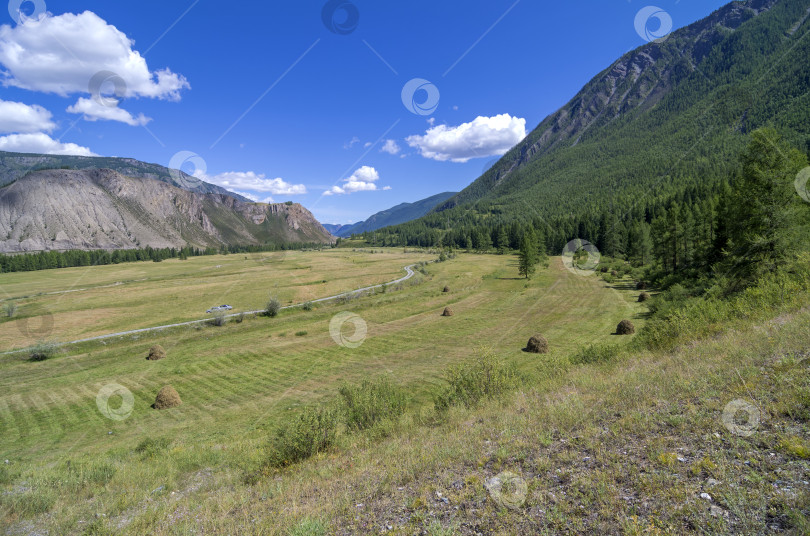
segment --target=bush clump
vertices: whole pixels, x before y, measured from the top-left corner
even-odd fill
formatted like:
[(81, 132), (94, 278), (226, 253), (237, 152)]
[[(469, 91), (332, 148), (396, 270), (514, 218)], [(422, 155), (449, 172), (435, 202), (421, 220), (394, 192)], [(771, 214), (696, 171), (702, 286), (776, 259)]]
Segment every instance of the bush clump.
[(58, 351), (58, 347), (57, 344), (50, 342), (38, 342), (37, 344), (28, 349), (28, 356), (31, 361), (44, 361), (55, 356)]
[(281, 303), (276, 297), (271, 297), (268, 301), (265, 307), (265, 315), (269, 317), (276, 317), (279, 313), (281, 309)]
[(618, 325), (616, 330), (616, 334), (621, 335), (629, 335), (635, 333), (635, 328), (633, 324), (630, 320), (625, 319), (621, 321)]
[(214, 326), (221, 327), (227, 324), (227, 320), (226, 315), (223, 311), (217, 311), (209, 321), (210, 324)]
[(280, 424), (271, 442), (270, 455), (268, 461), (272, 467), (284, 467), (306, 459), (329, 448), (335, 441), (337, 425), (337, 411), (332, 407), (306, 407), (299, 414), (289, 418)]
[(642, 281), (638, 281), (636, 285), (636, 290), (645, 290), (647, 289), (647, 285), (646, 282)]
[(643, 292), (639, 295), (638, 302), (642, 303), (647, 301), (651, 298), (650, 294), (646, 292)]
[(580, 350), (570, 358), (573, 364), (590, 364), (610, 361), (618, 355), (620, 351), (620, 346), (616, 345), (602, 344), (604, 345), (590, 345)]
[(14, 302), (9, 302), (4, 305), (3, 309), (5, 313), (8, 318), (12, 318), (16, 315), (17, 311), (18, 308), (16, 303)]
[(379, 422), (386, 420), (394, 420), (405, 412), (407, 401), (406, 394), (401, 388), (395, 385), (387, 378), (383, 378), (376, 380), (364, 380), (358, 385), (344, 385), (338, 390), (342, 399), (345, 418), (347, 426), (351, 429), (364, 430), (372, 427)]
[(450, 317), (454, 315), (454, 314), (453, 310), (449, 307), (446, 307), (443, 312), (441, 316), (448, 317)]
[(531, 353), (545, 354), (549, 352), (549, 345), (547, 339), (538, 333), (530, 338), (524, 351)]
[(153, 361), (160, 360), (166, 358), (166, 353), (164, 349), (161, 345), (155, 345), (150, 348), (147, 358), (147, 360)]
[(166, 385), (158, 393), (152, 408), (159, 410), (173, 408), (182, 404), (180, 397), (176, 390), (172, 386)]
[(466, 363), (449, 367), (444, 374), (444, 378), (447, 384), (434, 398), (434, 405), (438, 411), (444, 411), (455, 405), (473, 406), (483, 399), (494, 399), (499, 398), (518, 385), (518, 377), (516, 371), (504, 361), (490, 352), (485, 354)]

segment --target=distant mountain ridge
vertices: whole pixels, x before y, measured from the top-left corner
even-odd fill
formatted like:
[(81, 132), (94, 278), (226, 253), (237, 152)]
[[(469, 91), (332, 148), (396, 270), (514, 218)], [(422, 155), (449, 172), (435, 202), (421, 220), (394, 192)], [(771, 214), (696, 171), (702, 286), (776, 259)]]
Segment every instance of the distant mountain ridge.
[(375, 230), (389, 226), (408, 222), (419, 218), (429, 213), (434, 207), (457, 194), (457, 192), (445, 192), (411, 203), (403, 203), (374, 214), (364, 221), (349, 225), (337, 225), (333, 226), (332, 234), (339, 237), (348, 237), (352, 235)]
[(0, 151), (0, 186), (6, 185), (20, 178), (29, 172), (45, 169), (108, 169), (116, 171), (125, 176), (153, 179), (196, 193), (214, 193), (228, 195), (244, 202), (250, 202), (247, 198), (216, 185), (205, 182), (180, 170), (173, 170), (161, 165), (142, 162), (132, 158), (75, 156), (65, 155), (50, 155), (27, 153), (14, 153)]
[(303, 206), (291, 203), (269, 204), (245, 202), (226, 194), (192, 192), (154, 179), (125, 176), (116, 171), (104, 169), (76, 170), (59, 170), (33, 171), (0, 189), (0, 252), (87, 249), (127, 249), (147, 247), (159, 248), (192, 246), (201, 248), (228, 245), (259, 245), (289, 243), (331, 243), (333, 238)]

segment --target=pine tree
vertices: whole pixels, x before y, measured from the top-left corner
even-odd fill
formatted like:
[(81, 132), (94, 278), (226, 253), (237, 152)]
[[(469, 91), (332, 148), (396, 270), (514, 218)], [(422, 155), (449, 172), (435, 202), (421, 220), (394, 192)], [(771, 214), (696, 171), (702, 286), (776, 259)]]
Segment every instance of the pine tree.
[(536, 270), (537, 258), (536, 239), (533, 239), (533, 234), (527, 231), (524, 235), (522, 239), (518, 256), (519, 256), (519, 275), (525, 276), (528, 281)]

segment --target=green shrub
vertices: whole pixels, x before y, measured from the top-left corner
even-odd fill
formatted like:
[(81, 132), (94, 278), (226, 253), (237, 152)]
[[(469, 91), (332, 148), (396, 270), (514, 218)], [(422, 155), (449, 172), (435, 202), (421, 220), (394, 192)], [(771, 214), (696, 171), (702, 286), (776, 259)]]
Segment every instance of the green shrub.
[(9, 302), (4, 305), (3, 309), (5, 313), (8, 318), (11, 318), (15, 316), (17, 312), (17, 304), (14, 302)]
[(295, 333), (295, 336), (302, 337), (302, 336), (306, 336), (308, 333), (308, 331), (304, 330), (303, 330)]
[(598, 345), (591, 345), (581, 349), (571, 357), (572, 364), (588, 364), (606, 362), (612, 360), (620, 353), (621, 347), (617, 345), (604, 344)]
[(345, 385), (338, 389), (343, 402), (343, 406), (347, 426), (352, 429), (361, 430), (367, 429), (384, 420), (394, 420), (405, 412), (407, 401), (406, 394), (399, 386), (394, 385), (387, 377), (375, 380), (364, 380), (358, 385)]
[(283, 467), (299, 462), (327, 449), (333, 444), (336, 436), (337, 420), (337, 411), (331, 407), (306, 407), (300, 413), (285, 420), (279, 425), (271, 442), (271, 450), (268, 462), (273, 467)]
[(444, 374), (444, 378), (447, 384), (434, 398), (434, 405), (438, 411), (443, 411), (455, 405), (473, 406), (483, 399), (494, 399), (499, 398), (518, 385), (518, 377), (515, 369), (490, 352), (485, 354), (466, 363), (449, 367)]
[(146, 438), (139, 443), (135, 448), (135, 452), (141, 455), (144, 459), (153, 457), (168, 449), (172, 441), (168, 438)]
[(237, 323), (242, 323), (244, 320), (246, 315), (244, 312), (240, 312), (238, 316), (235, 317), (236, 324)]
[(227, 319), (225, 313), (222, 311), (217, 311), (209, 321), (211, 325), (220, 327), (227, 324)]
[(682, 341), (710, 336), (724, 330), (733, 321), (742, 319), (751, 320), (770, 318), (777, 314), (805, 306), (810, 296), (810, 257), (804, 256), (795, 263), (762, 278), (754, 285), (727, 299), (716, 293), (710, 293), (707, 297), (690, 298), (680, 285), (672, 285), (662, 300), (659, 295), (653, 301), (655, 314), (640, 332), (639, 339), (648, 348), (654, 350), (672, 348)]
[(28, 356), (31, 361), (44, 361), (53, 357), (58, 353), (58, 345), (52, 342), (44, 342), (42, 341), (28, 349)]
[(279, 313), (281, 309), (281, 303), (276, 297), (271, 297), (268, 301), (265, 307), (265, 315), (269, 317), (276, 317)]
[(314, 308), (314, 304), (310, 301), (308, 301), (303, 304), (302, 309), (305, 311), (312, 311)]

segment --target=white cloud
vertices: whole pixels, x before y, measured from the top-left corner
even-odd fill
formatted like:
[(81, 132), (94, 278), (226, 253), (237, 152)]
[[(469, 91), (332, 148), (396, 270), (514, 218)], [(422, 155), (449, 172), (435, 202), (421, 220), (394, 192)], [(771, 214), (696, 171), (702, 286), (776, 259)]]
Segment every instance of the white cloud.
[(185, 78), (166, 69), (151, 72), (144, 58), (132, 48), (134, 41), (92, 12), (86, 11), (80, 14), (46, 15), (37, 20), (29, 20), (17, 26), (0, 25), (0, 62), (5, 68), (3, 85), (65, 96), (76, 93), (91, 93), (89, 86), (90, 80), (101, 71), (109, 71), (120, 77), (126, 84), (126, 92), (117, 96), (155, 98), (179, 101), (181, 90), (190, 87)]
[(57, 126), (52, 120), (52, 116), (51, 112), (39, 105), (28, 105), (18, 102), (6, 101), (0, 100), (0, 133), (23, 133), (50, 132)]
[[(362, 166), (351, 175), (348, 179), (344, 179), (342, 186), (333, 186), (323, 194), (327, 196), (334, 195), (340, 195), (363, 191), (374, 191), (378, 190), (376, 183), (379, 179), (379, 174), (375, 168), (368, 166)], [(381, 190), (387, 190), (391, 188), (386, 186)]]
[(354, 136), (350, 141), (345, 143), (344, 145), (344, 149), (351, 149), (355, 144), (360, 143), (361, 140), (358, 137)]
[(300, 184), (295, 185), (285, 182), (282, 178), (267, 179), (265, 175), (250, 171), (248, 172), (228, 172), (213, 176), (209, 176), (201, 173), (195, 173), (196, 177), (207, 182), (221, 186), (231, 191), (238, 191), (243, 195), (245, 190), (257, 192), (268, 193), (275, 195), (298, 195), (307, 194), (306, 185)]
[(380, 152), (385, 152), (389, 154), (394, 155), (398, 154), (401, 150), (400, 146), (398, 145), (396, 141), (392, 139), (388, 139), (385, 143)]
[(368, 148), (372, 146), (374, 144), (371, 142), (367, 142), (364, 144), (364, 148)]
[(274, 203), (273, 197), (268, 197), (261, 199), (257, 196), (248, 192), (245, 192), (233, 190), (231, 191), (245, 197), (256, 203), (265, 203), (269, 204)]
[(440, 161), (449, 161), (463, 163), (475, 158), (491, 156), (501, 156), (526, 137), (526, 119), (513, 117), (508, 114), (503, 114), (492, 117), (478, 117), (471, 122), (452, 127), (441, 125), (431, 128), (422, 136), (416, 134), (405, 139), (411, 147), (417, 148), (423, 157)]
[(144, 126), (152, 120), (140, 113), (137, 118), (132, 116), (128, 111), (118, 107), (116, 103), (112, 102), (110, 106), (101, 104), (95, 100), (83, 98), (79, 98), (78, 102), (66, 109), (68, 113), (83, 114), (83, 118), (88, 121), (106, 120), (122, 122), (131, 126)]
[(53, 139), (45, 133), (36, 133), (32, 134), (14, 134), (0, 137), (0, 151), (62, 155), (93, 156), (98, 156), (87, 148), (71, 143), (62, 143)]

